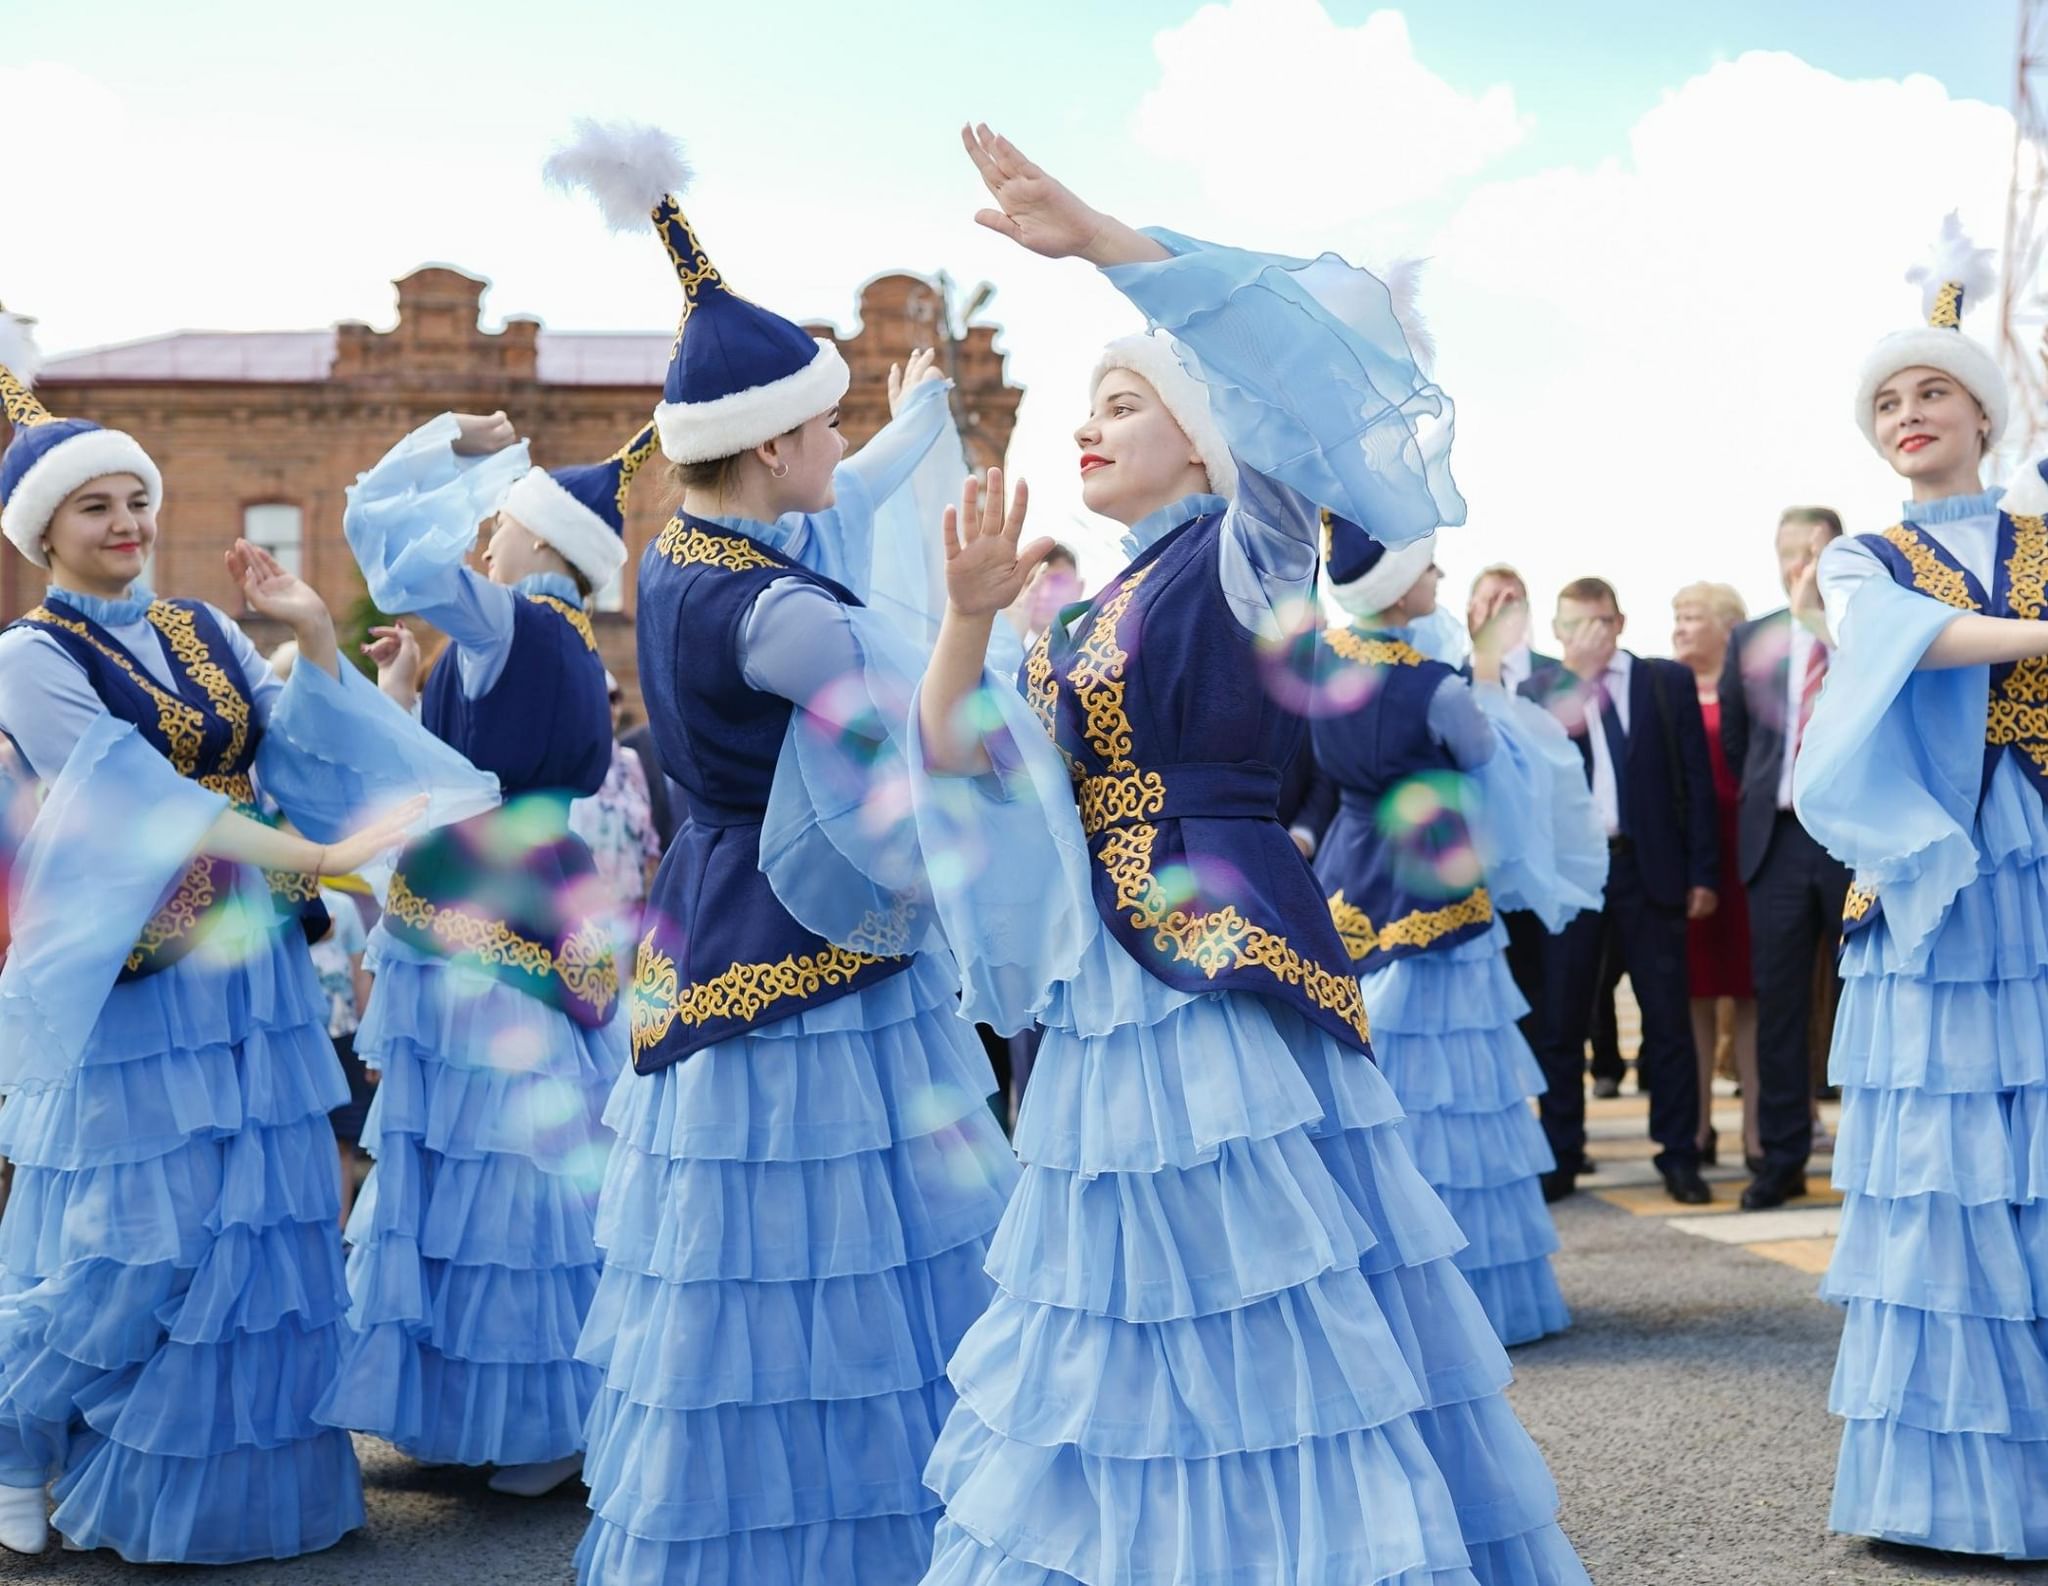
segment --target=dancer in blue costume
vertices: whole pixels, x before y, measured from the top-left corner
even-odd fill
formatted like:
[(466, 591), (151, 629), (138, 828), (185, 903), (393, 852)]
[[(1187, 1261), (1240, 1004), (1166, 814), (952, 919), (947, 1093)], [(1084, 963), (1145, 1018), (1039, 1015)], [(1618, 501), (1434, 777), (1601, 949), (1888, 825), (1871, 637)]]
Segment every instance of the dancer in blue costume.
[(1471, 679), (1424, 653), (1421, 628), (1437, 609), (1433, 534), (1391, 553), (1353, 523), (1326, 514), (1326, 563), (1334, 599), (1357, 620), (1324, 636), (1325, 659), (1312, 726), (1315, 764), (1338, 798), (1334, 817), (1317, 846), (1314, 867), (1346, 949), (1360, 972), (1376, 1058), (1406, 1116), (1412, 1154), (1469, 1241), (1455, 1258), (1504, 1344), (1519, 1344), (1565, 1329), (1570, 1319), (1548, 1259), (1559, 1243), (1538, 1177), (1555, 1164), (1528, 1100), (1543, 1089), (1542, 1074), (1515, 1021), (1528, 1010), (1507, 969), (1501, 908), (1530, 909), (1551, 929), (1600, 900), (1608, 852), (1574, 747), (1551, 715), (1499, 686), (1499, 657), (1482, 644)]
[[(1829, 1405), (1846, 1420), (1830, 1524), (1836, 1530), (1925, 1547), (2019, 1558), (2048, 1558), (2048, 890), (2048, 727), (2039, 701), (2048, 697), (2047, 488), (2040, 465), (2025, 464), (2007, 491), (1982, 491), (1978, 469), (2005, 425), (2010, 400), (1994, 357), (1959, 328), (1963, 308), (1989, 299), (1993, 271), (1950, 218), (1931, 264), (1914, 273), (1927, 294), (1928, 324), (1884, 338), (1865, 362), (1855, 404), (1858, 425), (1911, 490), (1900, 525), (1837, 542), (1821, 555), (1816, 584), (1838, 652), (1796, 764), (1796, 808), (1811, 833), (1853, 870), (1830, 1076), (1844, 1091), (1833, 1180), (1844, 1193), (1842, 1226), (1822, 1292), (1848, 1312)], [(1810, 573), (1794, 608), (1813, 613), (1816, 580)]]
[[(1257, 636), (1315, 583), (1320, 501), (1402, 546), (1463, 513), (1448, 472), (1449, 404), (1418, 372), (1384, 285), (1332, 256), (1306, 262), (1212, 246), (1171, 232), (1139, 233), (1089, 207), (983, 127), (965, 140), (996, 205), (976, 218), (1037, 253), (1091, 260), (1162, 330), (1109, 346), (1077, 437), (1086, 503), (1129, 526), (1132, 561), (1084, 610), (1063, 612), (1024, 668), (1024, 698), (982, 678), (990, 627), (1050, 542), (1018, 550), (1022, 505), (972, 487), (947, 546), (949, 607), (919, 702), (917, 755), (958, 775), (921, 786), (920, 822), (934, 856), (951, 822), (1009, 825), (982, 875), (933, 866), (934, 902), (968, 977), (966, 1008), (1010, 1027), (1033, 1012), (1048, 1027), (1015, 1137), (1026, 1170), (990, 1253), (998, 1294), (951, 1361), (957, 1405), (927, 1472), (947, 1506), (928, 1580), (938, 1586), (1204, 1586), (1252, 1582), (1582, 1583), (1587, 1577), (1555, 1522), (1556, 1492), (1539, 1454), (1503, 1400), (1507, 1358), (1453, 1258), (1462, 1236), (1411, 1160), (1394, 1095), (1371, 1061), (1361, 989), (1314, 876), (1275, 816), (1279, 771), (1306, 729), (1264, 686)], [(986, 897), (1029, 889), (1029, 937)]]
[[(585, 125), (550, 174), (594, 189), (615, 229), (645, 228), (650, 213), (684, 285), (685, 313), (656, 422), (683, 489), (682, 509), (643, 556), (637, 590), (640, 679), (663, 769), (684, 790), (689, 816), (656, 875), (632, 990), (633, 1061), (606, 1114), (617, 1135), (598, 1220), (605, 1270), (581, 1353), (602, 1375), (586, 1467), (593, 1517), (576, 1560), (583, 1582), (752, 1586), (909, 1586), (927, 1567), (937, 1504), (921, 1474), (952, 1400), (943, 1365), (991, 1293), (982, 1265), (1016, 1169), (984, 1098), (995, 1088), (985, 1057), (956, 1012), (956, 974), (943, 959), (906, 956), (907, 924), (882, 910), (842, 945), (800, 927), (761, 872), (761, 850), (788, 807), (855, 814), (869, 791), (856, 764), (847, 783), (828, 780), (828, 762), (875, 739), (874, 714), (904, 715), (913, 678), (876, 670), (875, 655), (929, 640), (916, 616), (934, 579), (914, 544), (922, 477), (935, 466), (950, 487), (964, 468), (943, 384), (920, 355), (897, 381), (892, 423), (844, 464), (835, 415), (849, 375), (833, 345), (728, 291), (680, 209), (680, 156), (658, 131)], [(876, 570), (894, 561), (907, 576), (892, 606)], [(830, 886), (830, 856), (805, 868), (807, 886)]]
[[(320, 875), (350, 871), (396, 841), (424, 806), (416, 799), (353, 839), (343, 833), (353, 813), (421, 788), (442, 794), (435, 818), (461, 818), (496, 802), (494, 786), (426, 735), (338, 656), (332, 624), (316, 593), (241, 541), (227, 563), (247, 605), (295, 630), (302, 662), (281, 684), (234, 621), (201, 601), (156, 599), (138, 580), (156, 539), (162, 484), (157, 466), (130, 436), (46, 412), (9, 367), (0, 367), (0, 396), (15, 430), (0, 467), (0, 526), (19, 552), (51, 575), (45, 600), (0, 635), (0, 726), (48, 793), (19, 859), (13, 942), (0, 984), (0, 1150), (16, 1167), (0, 1233), (0, 1544), (33, 1553), (48, 1542), (44, 1482), (55, 1476), (55, 1525), (72, 1547), (112, 1547), (131, 1562), (226, 1563), (322, 1550), (364, 1520), (351, 1442), (311, 1413), (338, 1362), (346, 1297), (330, 1110), (347, 1097), (307, 947)], [(0, 318), (0, 357), (22, 377), (31, 374), (22, 327)], [(306, 836), (273, 829), (253, 817), (271, 799)]]
[[(443, 415), (405, 439), (351, 490), (344, 525), (373, 598), (384, 611), (417, 613), (449, 635), (452, 648), (427, 683), (421, 713), (428, 729), (500, 779), (505, 806), (414, 845), (402, 858), (370, 950), (376, 980), (356, 1049), (382, 1075), (362, 1139), (377, 1161), (349, 1223), (353, 1340), (319, 1416), (331, 1424), (381, 1435), (421, 1462), (495, 1466), (493, 1490), (537, 1497), (577, 1473), (597, 1375), (574, 1354), (599, 1278), (593, 1226), (608, 1139), (601, 1122), (605, 1096), (626, 1062), (618, 976), (591, 854), (568, 826), (569, 802), (601, 787), (612, 752), (606, 674), (583, 602), (623, 567), (624, 508), (634, 473), (655, 448), (651, 423), (605, 462), (550, 471), (531, 466), (505, 415)], [(385, 688), (410, 704), (419, 652), (399, 630), (381, 630), (373, 646)], [(484, 516), (495, 513), (481, 576), (463, 564)]]

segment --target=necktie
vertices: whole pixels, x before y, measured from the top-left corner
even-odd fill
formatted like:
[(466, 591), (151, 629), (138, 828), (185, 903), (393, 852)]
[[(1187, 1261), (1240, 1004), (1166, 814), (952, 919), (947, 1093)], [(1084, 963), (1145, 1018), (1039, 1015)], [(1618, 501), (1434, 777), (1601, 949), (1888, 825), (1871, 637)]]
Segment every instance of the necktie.
[(1827, 646), (1816, 639), (1810, 652), (1803, 676), (1796, 727), (1792, 747), (1795, 758), (1804, 737), (1824, 682), (1829, 662)]
[(1627, 739), (1614, 704), (1609, 674), (1602, 674), (1595, 684), (1594, 698), (1598, 705), (1616, 791), (1616, 811), (1620, 830), (1625, 834), (1628, 826), (1624, 771)]

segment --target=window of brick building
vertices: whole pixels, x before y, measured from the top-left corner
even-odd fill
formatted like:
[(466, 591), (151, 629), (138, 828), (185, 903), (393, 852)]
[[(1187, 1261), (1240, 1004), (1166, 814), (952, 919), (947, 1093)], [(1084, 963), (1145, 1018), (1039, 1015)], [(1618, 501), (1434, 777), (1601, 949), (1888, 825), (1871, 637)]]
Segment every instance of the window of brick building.
[(255, 503), (244, 508), (242, 534), (251, 544), (267, 551), (292, 575), (302, 575), (303, 510), (294, 503)]

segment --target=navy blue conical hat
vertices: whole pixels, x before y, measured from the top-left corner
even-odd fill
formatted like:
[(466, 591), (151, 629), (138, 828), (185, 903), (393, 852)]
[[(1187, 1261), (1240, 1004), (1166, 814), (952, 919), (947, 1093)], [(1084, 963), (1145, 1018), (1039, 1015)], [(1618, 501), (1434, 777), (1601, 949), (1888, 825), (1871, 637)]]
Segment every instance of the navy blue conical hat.
[(586, 119), (576, 123), (572, 140), (548, 159), (544, 173), (553, 184), (591, 191), (612, 230), (636, 229), (651, 217), (672, 261), (685, 299), (656, 418), (663, 453), (678, 464), (707, 461), (738, 454), (785, 433), (837, 404), (851, 377), (835, 345), (731, 291), (703, 248), (679, 202), (692, 174), (675, 140), (654, 127), (632, 123), (605, 124)]
[(1436, 542), (1434, 532), (1392, 551), (1352, 521), (1325, 509), (1320, 513), (1324, 535), (1324, 560), (1334, 597), (1353, 614), (1371, 614), (1391, 607), (1418, 580), (1433, 561)]
[(606, 587), (626, 561), (624, 538), (626, 505), (633, 477), (657, 447), (655, 425), (650, 421), (614, 454), (599, 463), (546, 470), (536, 466), (515, 482), (506, 495), (500, 509), (551, 546), (575, 567), (595, 590)]
[(0, 463), (0, 532), (38, 568), (49, 565), (42, 541), (50, 520), (67, 496), (91, 480), (114, 474), (131, 473), (143, 482), (152, 510), (161, 506), (164, 488), (158, 467), (134, 438), (84, 419), (52, 415), (29, 389), (40, 362), (26, 317), (0, 312), (0, 402), (13, 431)]

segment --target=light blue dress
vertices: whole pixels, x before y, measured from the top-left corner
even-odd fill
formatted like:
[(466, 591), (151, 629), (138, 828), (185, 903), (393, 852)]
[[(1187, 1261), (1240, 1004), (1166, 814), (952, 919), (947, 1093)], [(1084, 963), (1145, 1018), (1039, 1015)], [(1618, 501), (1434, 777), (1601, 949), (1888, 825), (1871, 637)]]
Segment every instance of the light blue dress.
[[(626, 1028), (618, 1013), (594, 1028), (479, 969), (408, 946), (379, 922), (365, 959), (375, 981), (356, 1039), (357, 1055), (380, 1075), (361, 1140), (376, 1162), (347, 1224), (353, 1336), (317, 1415), (330, 1425), (378, 1434), (423, 1463), (513, 1466), (561, 1459), (580, 1451), (597, 1378), (574, 1354), (598, 1281), (598, 1253), (591, 1233), (609, 1139), (600, 1122), (606, 1094), (626, 1063)], [(453, 454), (454, 420), (445, 415), (410, 435), (351, 489), (345, 525), (373, 596), (384, 611), (416, 613), (447, 633), (465, 697), (478, 698), (499, 680), (511, 649), (515, 604), (522, 594), (582, 605), (572, 579), (540, 573), (508, 589), (463, 566), (478, 526), (527, 467), (524, 443), (480, 459)]]
[[(577, 1554), (578, 1580), (610, 1586), (910, 1586), (927, 1567), (938, 1503), (921, 1474), (953, 1399), (944, 1362), (987, 1302), (986, 1246), (1014, 1183), (1015, 1163), (987, 1104), (994, 1076), (957, 1007), (957, 977), (944, 957), (921, 956), (903, 973), (712, 1045), (648, 1075), (622, 1074), (605, 1115), (616, 1136), (597, 1219), (604, 1271), (578, 1353), (600, 1376), (585, 1464), (592, 1518)], [(842, 815), (895, 797), (870, 774), (871, 691), (886, 694), (899, 717), (932, 625), (936, 509), (965, 474), (939, 383), (918, 388), (894, 422), (836, 472), (836, 506), (820, 515), (715, 522), (844, 585), (868, 604), (852, 609), (793, 579), (769, 584), (739, 626), (740, 659), (748, 686), (798, 703), (775, 777), (776, 792), (816, 817), (814, 799)], [(895, 659), (870, 669), (869, 650)]]
[[(1823, 553), (1821, 585), (1838, 650), (1796, 766), (1797, 808), (1810, 832), (1857, 873), (1850, 910), (1867, 924), (1849, 935), (1829, 1070), (1844, 1094), (1832, 1178), (1844, 1197), (1840, 1234), (1821, 1293), (1847, 1311), (1829, 1406), (1845, 1423), (1830, 1524), (1834, 1530), (1923, 1547), (2018, 1558), (2048, 1558), (2048, 878), (2048, 815), (2013, 746), (1986, 757), (1989, 668), (1914, 669), (1956, 608), (1895, 582), (1869, 546), (1844, 539)], [(1989, 592), (1999, 576), (2000, 491), (1906, 505), (1905, 530), (1943, 548)], [(2024, 579), (2029, 563), (2016, 552), (2007, 570)]]
[[(56, 1475), (55, 1529), (80, 1547), (111, 1547), (132, 1562), (224, 1563), (295, 1555), (328, 1547), (364, 1520), (356, 1460), (347, 1436), (316, 1424), (311, 1409), (336, 1368), (345, 1312), (335, 1143), (327, 1115), (348, 1093), (327, 1032), (328, 1008), (297, 925), (270, 929), (268, 891), (251, 890), (246, 916), (227, 915), (200, 947), (156, 974), (115, 985), (123, 958), (226, 800), (183, 777), (129, 725), (104, 712), (78, 666), (46, 635), (19, 628), (0, 636), (0, 722), (49, 790), (17, 866), (13, 948), (0, 979), (0, 1151), (15, 1164), (13, 1191), (0, 1226), (0, 1483), (33, 1487)], [(419, 789), (438, 790), (431, 821), (459, 819), (496, 803), (496, 785), (447, 751), (347, 666), (340, 681), (304, 663), (281, 685), (231, 619), (214, 611), (264, 734), (255, 764), (256, 785), (312, 837), (331, 841), (354, 810)], [(50, 590), (49, 605), (99, 622), (160, 685), (176, 687), (139, 587), (121, 602)]]
[[(979, 705), (994, 771), (976, 779), (913, 778), (913, 810), (936, 919), (959, 959), (966, 1012), (1012, 1030), (1033, 1016), (1047, 1027), (1014, 1139), (1025, 1171), (988, 1254), (996, 1296), (954, 1354), (949, 1373), (959, 1398), (926, 1472), (946, 1506), (927, 1580), (934, 1586), (1232, 1586), (1277, 1582), (1575, 1586), (1587, 1577), (1555, 1522), (1556, 1492), (1539, 1454), (1500, 1394), (1510, 1375), (1505, 1353), (1453, 1259), (1463, 1237), (1416, 1169), (1393, 1092), (1373, 1064), (1281, 1000), (1248, 993), (1183, 993), (1150, 974), (1107, 933), (1090, 894), (1089, 859), (1067, 773), (1007, 676), (995, 676)], [(1241, 622), (1300, 590), (1314, 574), (1317, 502), (1379, 527), (1397, 544), (1462, 515), (1446, 466), (1448, 404), (1417, 375), (1382, 285), (1335, 260), (1281, 260), (1155, 232), (1176, 257), (1105, 273), (1182, 343), (1251, 487), (1219, 529), (1225, 600)], [(1196, 496), (1133, 526), (1137, 552), (1219, 504)], [(852, 927), (787, 874), (777, 892), (815, 930)], [(1134, 646), (1122, 686), (1144, 691), (1144, 652)], [(924, 766), (912, 713), (905, 761)]]

